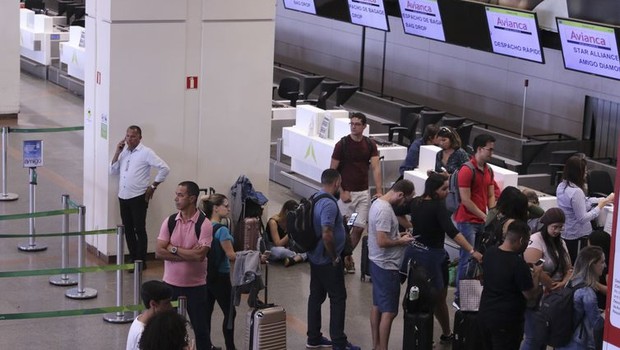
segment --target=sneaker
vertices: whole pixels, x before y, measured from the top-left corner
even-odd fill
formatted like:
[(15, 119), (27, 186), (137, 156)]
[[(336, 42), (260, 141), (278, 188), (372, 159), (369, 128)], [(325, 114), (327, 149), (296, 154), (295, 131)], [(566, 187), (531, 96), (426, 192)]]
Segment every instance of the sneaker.
[(308, 341), (306, 345), (306, 348), (314, 349), (315, 348), (323, 348), (323, 347), (327, 348), (332, 347), (332, 343), (329, 339), (325, 337), (321, 337), (321, 339), (317, 342), (312, 342)]
[(457, 310), (460, 310), (460, 307), (458, 302), (456, 301), (458, 300), (456, 300), (452, 302), (452, 306)]
[(454, 339), (454, 333), (450, 333), (449, 335), (440, 335), (440, 343), (443, 344), (447, 344), (452, 343), (452, 342)]
[(349, 342), (346, 346), (342, 347), (334, 345), (332, 348), (334, 350), (361, 350), (361, 347), (357, 346), (354, 345)]

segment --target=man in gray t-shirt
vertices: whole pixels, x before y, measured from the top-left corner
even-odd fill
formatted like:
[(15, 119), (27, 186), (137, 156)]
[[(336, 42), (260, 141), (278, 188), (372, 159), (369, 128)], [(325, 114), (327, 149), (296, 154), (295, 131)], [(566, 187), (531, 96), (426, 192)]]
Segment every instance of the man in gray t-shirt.
[(376, 199), (369, 210), (368, 242), (370, 265), (370, 273), (373, 285), (373, 304), (370, 317), (374, 349), (387, 350), (391, 325), (398, 312), (400, 289), (399, 269), (405, 247), (413, 240), (412, 235), (405, 233), (399, 233), (397, 219), (391, 207), (401, 205), (414, 194), (414, 186), (410, 180), (400, 180), (384, 195)]

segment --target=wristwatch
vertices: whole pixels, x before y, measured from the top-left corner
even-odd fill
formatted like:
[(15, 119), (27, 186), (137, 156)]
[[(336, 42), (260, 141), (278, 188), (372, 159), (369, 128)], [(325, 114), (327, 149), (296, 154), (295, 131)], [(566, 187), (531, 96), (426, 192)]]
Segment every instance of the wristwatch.
[(158, 187), (154, 185), (153, 185), (149, 186), (154, 190)]
[(171, 253), (176, 255), (178, 251), (178, 247), (174, 246), (172, 246), (170, 250)]

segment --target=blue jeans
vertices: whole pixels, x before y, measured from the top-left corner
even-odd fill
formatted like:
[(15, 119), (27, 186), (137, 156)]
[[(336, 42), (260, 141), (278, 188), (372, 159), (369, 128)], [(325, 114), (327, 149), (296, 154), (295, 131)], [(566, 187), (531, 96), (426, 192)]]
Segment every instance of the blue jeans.
[(525, 321), (524, 326), (525, 336), (521, 346), (520, 350), (545, 350), (547, 346), (544, 344), (536, 344), (533, 338), (534, 328), (536, 326), (533, 319), (535, 311), (533, 309), (527, 308), (524, 314)]
[(333, 343), (334, 347), (345, 347), (348, 342), (344, 330), (345, 321), (346, 299), (347, 295), (344, 282), (343, 265), (342, 262), (335, 267), (331, 264), (321, 265), (317, 265), (310, 263), (311, 276), (310, 281), (310, 294), (308, 300), (308, 310), (307, 314), (308, 330), (307, 332), (308, 342), (317, 342), (322, 338), (321, 327), (321, 306), (328, 295), (330, 299), (330, 337)]
[[(460, 222), (456, 224), (459, 231), (472, 246), (475, 246), (476, 235), (480, 233), (484, 229), (484, 224), (476, 224), (464, 222)], [(456, 279), (456, 286), (455, 299), (459, 299), (459, 282), (460, 278), (466, 274), (468, 263), (471, 257), (471, 254), (463, 249), (459, 249), (459, 262), (457, 270)]]
[(207, 288), (206, 284), (201, 286), (193, 287), (179, 287), (168, 284), (173, 290), (173, 295), (172, 300), (177, 300), (179, 296), (187, 296), (187, 312), (193, 329), (195, 334), (196, 346), (196, 350), (209, 350), (209, 336), (207, 332)]

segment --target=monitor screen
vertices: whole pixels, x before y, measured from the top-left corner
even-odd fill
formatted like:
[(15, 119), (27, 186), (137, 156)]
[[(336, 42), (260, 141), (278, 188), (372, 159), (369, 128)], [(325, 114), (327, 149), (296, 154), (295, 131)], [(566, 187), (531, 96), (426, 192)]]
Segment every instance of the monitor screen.
[(436, 40), (441, 41), (445, 41), (445, 37), (440, 13), (437, 0), (399, 0), (402, 23), (406, 34), (414, 35)]
[(618, 54), (618, 44), (616, 34), (619, 28), (596, 23), (564, 18), (557, 18), (558, 29), (562, 48), (562, 52), (565, 68), (570, 70), (574, 70), (620, 80), (620, 62)]
[(348, 0), (349, 11), (351, 18), (351, 23), (389, 32), (389, 26), (383, 0)]
[(445, 38), (446, 42), (452, 44), (480, 50), (492, 52), (489, 30), (486, 21), (486, 15), (484, 9), (484, 4), (477, 2), (454, 0), (439, 0), (438, 3), (441, 15)]
[(544, 63), (544, 58), (540, 42), (537, 21), (535, 13), (507, 8), (491, 6), (485, 6), (485, 10), (491, 41), (492, 52), (499, 54), (523, 59), (540, 63)]
[(316, 11), (316, 15), (323, 17), (351, 23), (351, 20), (349, 12), (349, 8), (346, 0), (314, 0), (314, 3)]
[(284, 8), (288, 9), (289, 10), (293, 10), (311, 14), (316, 15), (316, 10), (314, 2), (314, 0), (283, 0), (284, 4)]

